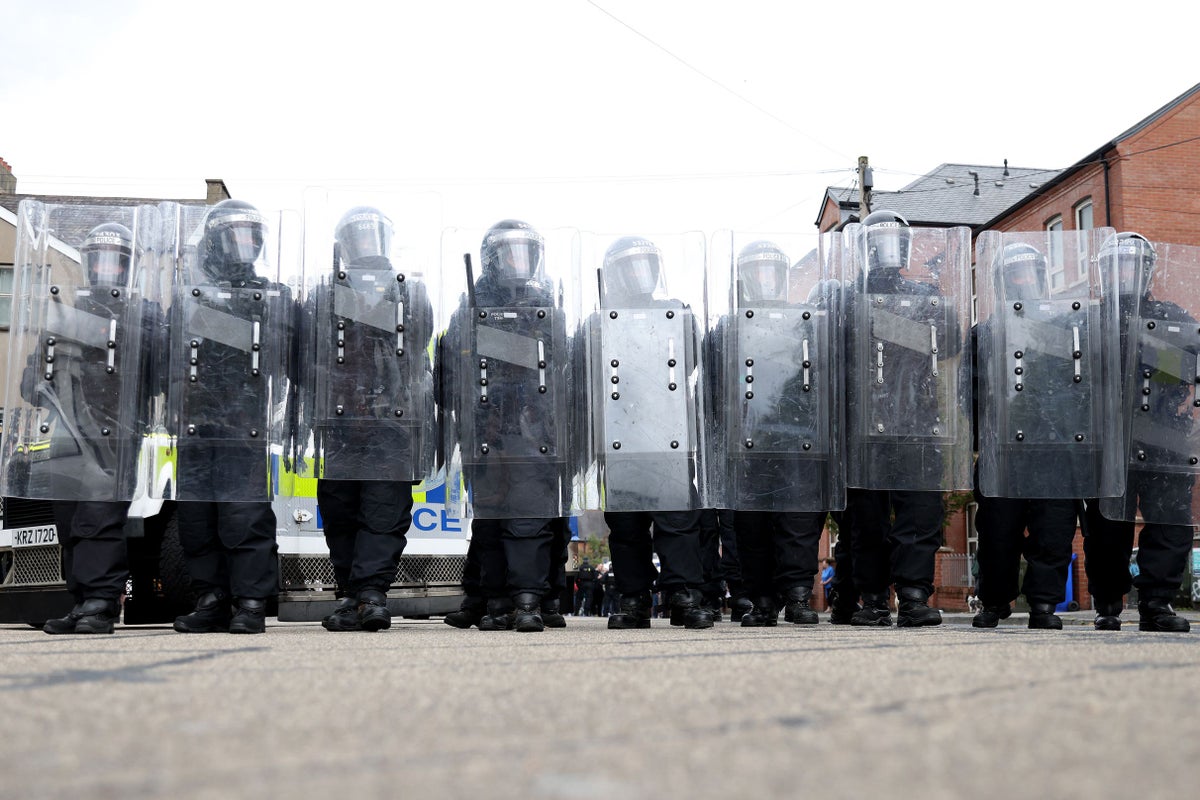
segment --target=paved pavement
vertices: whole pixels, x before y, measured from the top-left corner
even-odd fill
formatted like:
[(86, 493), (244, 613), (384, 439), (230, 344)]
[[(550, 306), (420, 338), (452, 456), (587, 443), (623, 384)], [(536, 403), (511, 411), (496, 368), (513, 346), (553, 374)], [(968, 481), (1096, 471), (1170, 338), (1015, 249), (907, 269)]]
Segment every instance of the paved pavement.
[(1200, 623), (1192, 634), (1149, 634), (1136, 631), (1136, 613), (1128, 613), (1125, 631), (1094, 632), (1087, 613), (1070, 615), (1062, 632), (1028, 631), (1020, 615), (989, 631), (969, 628), (969, 615), (948, 615), (946, 626), (932, 629), (854, 629), (830, 626), (745, 629), (725, 621), (709, 632), (672, 629), (660, 619), (651, 631), (607, 631), (603, 618), (570, 619), (567, 630), (530, 634), (458, 631), (437, 621), (400, 621), (387, 632), (332, 634), (311, 623), (272, 623), (264, 636), (179, 635), (164, 627), (119, 628), (114, 636), (51, 637), (26, 627), (0, 626), (1, 798), (395, 798), (646, 798), (904, 798), (974, 800), (1017, 797), (1102, 798), (1179, 797), (1194, 795), (1200, 740)]

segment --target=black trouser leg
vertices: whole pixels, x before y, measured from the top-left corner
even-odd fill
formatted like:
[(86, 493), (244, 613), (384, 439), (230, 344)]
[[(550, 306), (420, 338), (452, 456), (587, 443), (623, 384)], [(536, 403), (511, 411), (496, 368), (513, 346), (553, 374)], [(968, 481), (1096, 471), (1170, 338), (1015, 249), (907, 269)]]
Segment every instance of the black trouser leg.
[(540, 597), (545, 596), (549, 589), (548, 577), (551, 569), (551, 553), (553, 537), (553, 527), (556, 523), (556, 518), (515, 518), (502, 521), (502, 539), (505, 558), (507, 562), (507, 589), (510, 597), (525, 593), (532, 593)]
[(1057, 604), (1063, 602), (1074, 537), (1077, 526), (1077, 501), (1066, 499), (1025, 500), (1029, 535), (1025, 540), (1025, 557), (1027, 565), (1022, 591), (1029, 604)]
[(407, 542), (406, 535), (412, 523), (412, 483), (396, 481), (378, 482), (363, 482), (359, 490), (360, 504), (359, 516), (361, 523), (355, 539), (355, 555), (350, 581), (356, 593), (368, 589), (386, 593), (396, 580), (398, 565)]
[(894, 519), (888, 539), (890, 553), (892, 581), (897, 587), (915, 587), (932, 595), (934, 581), (936, 553), (943, 541), (944, 504), (941, 492), (921, 491), (891, 491), (890, 496)]
[(772, 515), (772, 544), (775, 573), (773, 577), (775, 589), (781, 597), (786, 597), (788, 590), (798, 587), (812, 588), (818, 569), (818, 558), (820, 538), (826, 516), (825, 512), (781, 512)]
[(1086, 502), (1084, 533), (1085, 570), (1091, 594), (1101, 603), (1119, 603), (1129, 591), (1132, 585), (1129, 563), (1132, 552), (1135, 527), (1134, 522), (1108, 520), (1100, 514), (1099, 500), (1089, 498)]
[(604, 519), (609, 531), (609, 542), (614, 576), (618, 592), (624, 597), (652, 591), (657, 575), (653, 562), (653, 544), (650, 531), (652, 519), (648, 512), (604, 512)]
[(653, 546), (660, 558), (661, 569), (659, 583), (661, 587), (676, 590), (680, 588), (699, 589), (704, 582), (704, 575), (701, 550), (700, 519), (701, 511), (670, 511), (652, 512), (653, 526)]
[(209, 501), (180, 501), (177, 505), (177, 523), (180, 542), (185, 557), (187, 570), (193, 591), (199, 596), (213, 591), (230, 592), (225, 553), (217, 532), (217, 504)]
[(479, 583), (482, 596), (486, 599), (496, 599), (507, 598), (507, 562), (502, 537), (501, 521), (496, 519), (473, 519), (472, 524), (472, 538), (470, 547), (475, 549), (479, 567)]
[(353, 596), (354, 592), (351, 586), (350, 574), (354, 559), (355, 542), (358, 526), (355, 511), (358, 504), (357, 482), (320, 479), (317, 484), (317, 501), (322, 520), (322, 527), (334, 572), (337, 597)]
[(263, 599), (278, 594), (278, 564), (276, 536), (276, 519), (271, 503), (266, 501), (217, 503), (217, 530), (227, 558), (230, 591), (235, 598)]
[(129, 570), (124, 524), (128, 515), (129, 503), (97, 501), (61, 502), (55, 501), (54, 512), (61, 543), (69, 543), (64, 549), (64, 576), (68, 589), (78, 602), (88, 599), (100, 599), (117, 602), (124, 592)]
[(775, 571), (774, 550), (772, 546), (772, 516), (769, 512), (751, 511), (736, 511), (734, 515), (734, 525), (744, 588), (752, 601), (757, 604), (761, 598), (775, 597), (774, 578)]
[(853, 489), (847, 491), (847, 515), (850, 519), (851, 551), (854, 581), (859, 593), (880, 595), (886, 594), (891, 581), (889, 562), (888, 540), (891, 529), (889, 493), (885, 491)]
[(992, 498), (976, 493), (977, 503), (976, 526), (979, 534), (977, 556), (979, 570), (977, 592), (981, 602), (986, 606), (1003, 606), (1011, 603), (1019, 594), (1020, 561), (1024, 540), (1025, 518), (1023, 511), (1025, 501), (1007, 498)]

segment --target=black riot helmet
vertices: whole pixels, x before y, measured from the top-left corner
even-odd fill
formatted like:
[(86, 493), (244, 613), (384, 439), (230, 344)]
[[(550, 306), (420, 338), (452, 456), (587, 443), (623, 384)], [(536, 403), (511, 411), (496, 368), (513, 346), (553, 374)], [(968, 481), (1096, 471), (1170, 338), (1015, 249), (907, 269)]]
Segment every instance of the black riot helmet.
[(618, 239), (609, 246), (605, 253), (602, 272), (605, 295), (609, 303), (618, 303), (649, 298), (659, 286), (661, 271), (661, 250), (651, 241), (641, 237), (627, 236)]
[(996, 259), (1003, 285), (1005, 298), (1011, 300), (1032, 300), (1046, 297), (1047, 260), (1044, 254), (1032, 245), (1025, 243), (1009, 243), (997, 254)]
[(336, 226), (335, 237), (342, 259), (350, 264), (372, 257), (389, 257), (393, 231), (392, 221), (378, 209), (370, 206), (358, 206), (346, 212)]
[(739, 296), (743, 302), (779, 302), (787, 300), (788, 288), (788, 274), (790, 263), (785, 253), (776, 245), (770, 241), (760, 240), (746, 245), (739, 253), (736, 261)]
[(482, 240), (480, 255), (483, 275), (488, 276), (509, 288), (517, 288), (541, 282), (543, 272), (544, 244), (542, 236), (529, 224), (518, 220), (508, 219), (497, 223), (489, 229)]
[(253, 276), (255, 263), (263, 250), (266, 234), (267, 219), (254, 206), (244, 201), (229, 199), (222, 201), (212, 208), (205, 219), (201, 248), (202, 268), (209, 277), (218, 281), (228, 281), (247, 278)]
[(906, 219), (898, 213), (883, 208), (867, 215), (861, 224), (866, 241), (868, 265), (868, 269), (902, 269), (907, 268), (912, 238), (912, 231)]
[(1157, 253), (1152, 243), (1140, 233), (1132, 232), (1120, 232), (1107, 239), (1100, 251), (1100, 262), (1107, 269), (1111, 269), (1115, 261), (1120, 295), (1135, 295), (1148, 293), (1152, 274), (1157, 260)]
[(89, 285), (125, 286), (128, 277), (133, 255), (133, 235), (129, 228), (120, 223), (110, 222), (95, 226), (86, 236), (80, 249), (81, 258)]

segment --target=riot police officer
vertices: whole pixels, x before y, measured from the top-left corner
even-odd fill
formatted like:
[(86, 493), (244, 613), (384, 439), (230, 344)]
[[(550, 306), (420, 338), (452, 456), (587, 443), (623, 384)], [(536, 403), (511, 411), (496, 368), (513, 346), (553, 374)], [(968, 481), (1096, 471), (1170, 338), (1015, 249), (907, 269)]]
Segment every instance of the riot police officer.
[(556, 618), (558, 613), (552, 579), (561, 555), (569, 493), (565, 465), (567, 430), (566, 371), (570, 356), (561, 304), (546, 274), (544, 238), (526, 222), (509, 219), (495, 224), (483, 237), (480, 250), (481, 272), (451, 320), (443, 344), (442, 392), (451, 392), (456, 406), (450, 434), (461, 446), (472, 517), (472, 535), (467, 561), (478, 563), (479, 589), (485, 602), (485, 612), (476, 618), (477, 603), (445, 621), (460, 628), (476, 622), (481, 630), (544, 631), (543, 607)]
[(332, 272), (316, 289), (306, 306), (305, 318), (313, 328), (302, 339), (314, 351), (301, 359), (315, 373), (305, 386), (312, 395), (313, 430), (318, 473), (317, 498), (336, 582), (337, 608), (321, 622), (330, 631), (379, 631), (392, 625), (386, 594), (394, 581), (412, 518), (412, 487), (432, 470), (436, 442), (432, 367), (426, 351), (433, 331), (432, 307), (420, 276), (397, 272), (390, 259), (393, 224), (377, 207), (361, 206), (347, 210), (335, 227), (335, 261)]
[[(996, 280), (981, 287), (981, 322), (976, 333), (977, 375), (983, 390), (978, 392), (980, 456), (976, 469), (978, 548), (978, 594), (984, 606), (971, 621), (976, 628), (992, 628), (1011, 614), (1011, 602), (1020, 591), (1029, 602), (1029, 629), (1062, 629), (1055, 607), (1062, 600), (1077, 523), (1079, 501), (1061, 494), (1074, 492), (1065, 482), (1084, 481), (1098, 472), (1077, 461), (1102, 456), (1089, 406), (1102, 397), (1104, 372), (1091, 348), (1101, 348), (1099, 318), (1077, 294), (1052, 298), (1048, 290), (1046, 258), (1038, 248), (1026, 241), (1012, 241), (996, 249), (991, 272)], [(1059, 345), (1070, 340), (1072, 331), (1082, 331), (1077, 359)], [(1022, 554), (1027, 565), (1022, 585), (1017, 587)], [(1092, 481), (1085, 493), (1094, 493), (1102, 487)], [(1080, 370), (1071, 369), (1077, 360), (1082, 362)]]
[(268, 434), (282, 428), (296, 388), (290, 359), (297, 313), (290, 289), (267, 276), (264, 249), (268, 232), (266, 217), (245, 201), (225, 200), (210, 209), (203, 220), (195, 268), (185, 264), (174, 302), (171, 329), (171, 392), (178, 437), (178, 528), (186, 565), (197, 600), (194, 612), (176, 618), (174, 630), (184, 633), (214, 632), (264, 633), (267, 603), (278, 591), (276, 519), (270, 500)]
[[(26, 368), (22, 394), (27, 402), (53, 409), (57, 431), (52, 437), (48, 462), (31, 476), (35, 484), (50, 481), (43, 487), (54, 497), (53, 510), (62, 548), (62, 575), (76, 604), (65, 617), (46, 621), (43, 630), (48, 634), (113, 633), (129, 572), (124, 527), (128, 513), (139, 444), (146, 425), (150, 388), (149, 356), (158, 310), (130, 290), (136, 247), (132, 230), (120, 222), (105, 222), (90, 229), (79, 248), (84, 276), (84, 284), (71, 293), (67, 287), (52, 286), (43, 357), (44, 374), (35, 375), (32, 365)], [(74, 442), (70, 449), (53, 444), (64, 434)]]
[(740, 417), (726, 426), (737, 431), (730, 445), (730, 459), (735, 465), (733, 502), (738, 555), (753, 608), (740, 619), (743, 627), (775, 626), (781, 604), (788, 622), (804, 625), (818, 624), (818, 617), (810, 603), (818, 562), (818, 547), (828, 507), (838, 503), (825, 493), (831, 428), (829, 416), (833, 391), (826, 383), (831, 374), (829, 317), (818, 310), (819, 302), (791, 305), (788, 296), (791, 264), (786, 254), (773, 242), (761, 240), (743, 246), (735, 261), (738, 306), (728, 320), (732, 326), (724, 346), (730, 351), (727, 379), (731, 390), (724, 408)]
[[(1120, 498), (1087, 501), (1084, 545), (1087, 574), (1097, 616), (1093, 625), (1100, 630), (1120, 630), (1123, 597), (1135, 584), (1138, 590), (1139, 631), (1188, 632), (1190, 623), (1175, 613), (1170, 602), (1186, 575), (1193, 536), (1192, 506), (1198, 454), (1189, 450), (1196, 410), (1192, 398), (1197, 382), (1195, 363), (1200, 350), (1195, 302), (1185, 307), (1194, 293), (1194, 267), (1188, 268), (1191, 258), (1172, 263), (1176, 245), (1154, 245), (1139, 233), (1119, 232), (1101, 249), (1100, 262), (1116, 265), (1120, 290), (1121, 350), (1127, 390), (1126, 415), (1132, 415), (1126, 494)], [(1129, 569), (1136, 519), (1139, 514), (1145, 521), (1138, 538), (1137, 577), (1132, 579)]]
[[(702, 509), (694, 481), (701, 468), (694, 451), (699, 437), (694, 414), (686, 410), (694, 400), (690, 377), (697, 368), (699, 338), (690, 308), (678, 299), (654, 297), (661, 280), (661, 252), (653, 241), (631, 235), (617, 239), (606, 250), (600, 275), (600, 313), (589, 321), (587, 335), (592, 355), (590, 367), (597, 441), (595, 445), (606, 496), (605, 517), (617, 590), (621, 596), (619, 612), (608, 617), (609, 629), (650, 628), (651, 593), (657, 586), (669, 603), (671, 624), (694, 629), (711, 628), (715, 620), (703, 604), (704, 567), (701, 546)], [(680, 438), (671, 439), (669, 425), (683, 426)], [(661, 562), (661, 575), (652, 561), (656, 551)]]
[[(968, 485), (971, 444), (968, 427), (953, 428), (959, 416), (969, 417), (970, 408), (942, 407), (942, 397), (953, 397), (960, 405), (969, 389), (969, 360), (959, 362), (967, 333), (960, 324), (962, 295), (969, 296), (963, 280), (969, 231), (925, 229), (922, 236), (945, 248), (922, 263), (927, 280), (913, 279), (914, 230), (902, 216), (887, 209), (869, 213), (857, 230), (856, 254), (862, 267), (848, 311), (852, 359), (847, 391), (850, 402), (849, 486), (846, 515), (852, 524), (841, 531), (852, 536), (854, 581), (862, 596), (862, 608), (851, 616), (853, 625), (891, 625), (887, 589), (896, 585), (899, 626), (928, 626), (941, 624), (941, 613), (927, 605), (933, 589), (936, 553), (941, 544), (944, 512), (942, 491)], [(948, 272), (959, 281), (948, 288), (934, 282)]]

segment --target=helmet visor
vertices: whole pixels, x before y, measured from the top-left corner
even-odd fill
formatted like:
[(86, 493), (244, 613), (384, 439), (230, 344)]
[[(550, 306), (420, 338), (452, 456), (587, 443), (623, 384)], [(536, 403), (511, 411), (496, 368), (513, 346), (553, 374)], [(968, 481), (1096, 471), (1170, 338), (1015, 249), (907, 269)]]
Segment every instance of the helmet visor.
[(774, 301), (787, 299), (787, 266), (777, 261), (754, 260), (742, 263), (739, 268), (743, 299), (750, 301)]
[(130, 261), (130, 256), (127, 250), (111, 248), (100, 248), (88, 252), (85, 256), (86, 267), (90, 281), (96, 285), (123, 285)]
[(376, 215), (363, 214), (353, 218), (338, 231), (338, 240), (343, 250), (344, 258), (349, 261), (375, 256), (389, 256), (391, 241), (391, 229), (385, 220)]
[(1005, 289), (1008, 296), (1013, 299), (1037, 299), (1042, 295), (1041, 278), (1038, 262), (1039, 258), (1036, 254), (1027, 253), (1018, 255), (1006, 260), (1003, 265), (1004, 273)]
[(880, 223), (869, 228), (866, 234), (871, 266), (889, 268), (903, 268), (907, 264), (911, 234), (911, 230), (896, 223)]
[(606, 288), (611, 292), (630, 297), (652, 294), (657, 286), (659, 273), (659, 259), (657, 254), (652, 252), (630, 254), (617, 259), (605, 271)]

